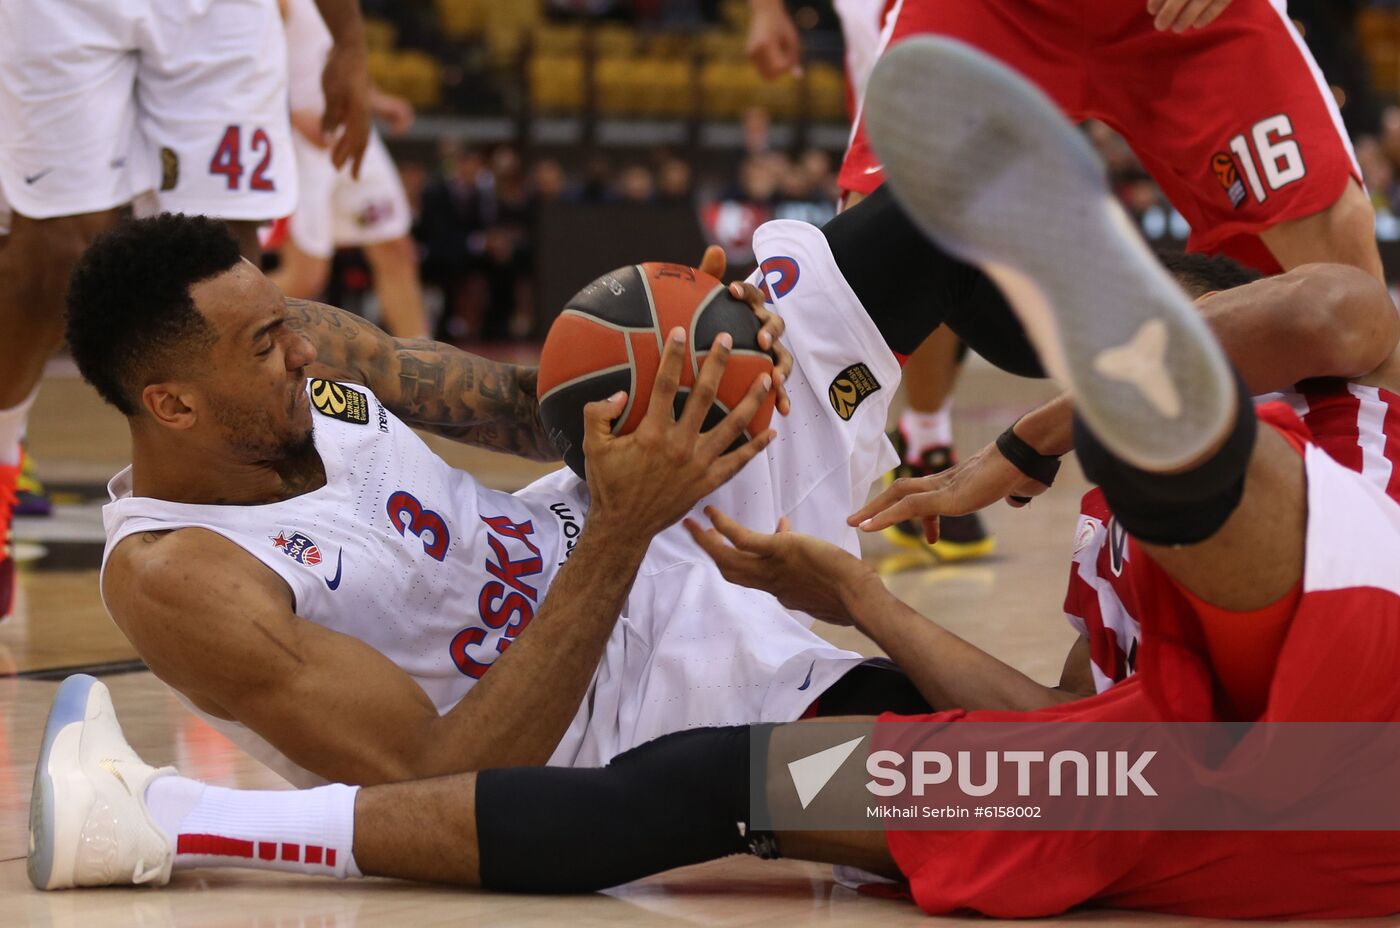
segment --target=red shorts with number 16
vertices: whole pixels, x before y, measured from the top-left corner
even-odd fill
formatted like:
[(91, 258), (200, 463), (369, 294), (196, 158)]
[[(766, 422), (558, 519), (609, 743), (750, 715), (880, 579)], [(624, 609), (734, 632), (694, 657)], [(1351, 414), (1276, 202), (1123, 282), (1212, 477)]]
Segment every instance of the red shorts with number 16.
[[(1279, 269), (1256, 235), (1272, 225), (1318, 213), (1338, 201), (1350, 178), (1361, 176), (1331, 92), (1284, 10), (1285, 0), (1236, 0), (1210, 26), (1181, 33), (1157, 32), (1144, 0), (897, 0), (886, 28), (885, 47), (915, 34), (940, 34), (968, 43), (1011, 65), (1047, 93), (1073, 120), (1099, 119), (1121, 133), (1192, 229), (1191, 250), (1224, 253), (1267, 271)], [(839, 180), (843, 190), (869, 194), (885, 180), (858, 117)]]

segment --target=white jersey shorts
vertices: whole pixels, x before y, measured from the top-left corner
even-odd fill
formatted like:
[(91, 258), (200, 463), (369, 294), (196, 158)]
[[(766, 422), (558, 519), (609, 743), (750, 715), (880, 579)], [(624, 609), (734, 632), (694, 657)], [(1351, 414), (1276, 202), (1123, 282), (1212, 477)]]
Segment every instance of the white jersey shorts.
[(159, 210), (207, 214), (223, 219), (262, 220), (288, 215), (296, 203), (297, 183), (286, 96), (286, 56), (277, 0), (3, 0), (0, 6), (0, 196), (17, 214), (40, 219), (102, 211), (126, 204), (142, 193), (153, 191)]
[(332, 165), (329, 151), (316, 146), (294, 131), (293, 140), (299, 178), (300, 196), (290, 222), (290, 234), (297, 248), (309, 255), (329, 259), (337, 247), (372, 245), (400, 238), (409, 232), (411, 221), (408, 200), (395, 165), (378, 132), (372, 132), (358, 180), (351, 176), (349, 163), (338, 171)]

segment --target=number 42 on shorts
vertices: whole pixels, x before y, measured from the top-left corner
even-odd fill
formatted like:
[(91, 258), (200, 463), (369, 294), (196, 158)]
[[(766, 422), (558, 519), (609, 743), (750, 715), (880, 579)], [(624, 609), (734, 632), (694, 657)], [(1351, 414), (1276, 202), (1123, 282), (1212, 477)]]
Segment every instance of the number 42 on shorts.
[[(210, 174), (219, 174), (225, 177), (228, 190), (237, 190), (245, 170), (242, 159), (242, 127), (238, 125), (228, 125), (210, 161), (209, 170)], [(249, 160), (260, 157), (249, 178), (248, 190), (270, 192), (276, 189), (274, 180), (266, 175), (272, 159), (273, 148), (271, 139), (263, 128), (258, 127), (251, 133), (249, 143)]]
[(1246, 193), (1235, 171), (1236, 162), (1242, 171), (1255, 200), (1263, 204), (1269, 194), (1306, 176), (1306, 167), (1289, 117), (1285, 114), (1278, 114), (1259, 121), (1247, 132), (1235, 136), (1227, 143), (1233, 158), (1222, 152), (1213, 157), (1213, 166), (1222, 185), (1229, 194), (1235, 207), (1242, 206)]

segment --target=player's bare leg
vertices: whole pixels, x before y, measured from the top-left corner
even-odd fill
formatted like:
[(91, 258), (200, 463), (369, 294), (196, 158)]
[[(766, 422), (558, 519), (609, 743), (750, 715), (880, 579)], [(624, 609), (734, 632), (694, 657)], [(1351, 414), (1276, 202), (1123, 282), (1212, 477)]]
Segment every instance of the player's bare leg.
[(9, 528), (21, 478), (22, 453), (20, 443), (44, 366), (63, 340), (64, 304), (70, 272), (88, 243), (117, 220), (117, 210), (94, 213), (40, 220), (14, 213), (6, 244), (0, 253), (0, 351), (0, 619), (9, 613), (13, 601), (14, 563), (9, 550)]
[(1340, 198), (1330, 207), (1314, 215), (1281, 223), (1260, 233), (1261, 239), (1283, 268), (1290, 269), (1306, 263), (1321, 262), (1348, 264), (1365, 270), (1384, 283), (1385, 277), (1376, 241), (1374, 208), (1355, 178), (1351, 179)]
[(281, 262), (277, 270), (266, 276), (288, 297), (311, 300), (317, 299), (323, 295), (330, 278), (331, 259), (308, 254), (297, 246), (290, 236), (283, 245), (281, 251)]
[(118, 220), (116, 209), (102, 212), (38, 220), (14, 214), (8, 245), (0, 251), (0, 280), (7, 282), (0, 289), (0, 410), (11, 410), (25, 400), (38, 384), (45, 363), (62, 342), (64, 322), (64, 303), (69, 276), (78, 258), (95, 237)]
[[(947, 325), (938, 327), (909, 358), (901, 370), (907, 408), (899, 416), (897, 428), (890, 436), (901, 459), (901, 466), (892, 474), (893, 478), (930, 476), (956, 464), (952, 432), (952, 392), (961, 369), (961, 342)], [(941, 561), (958, 561), (988, 555), (995, 549), (995, 539), (988, 535), (978, 514), (944, 517), (939, 520), (939, 534), (931, 548)], [(885, 530), (887, 537), (903, 546), (927, 544), (923, 520), (906, 520)]]
[(375, 291), (380, 301), (382, 316), (382, 327), (394, 336), (401, 338), (416, 338), (429, 336), (426, 313), (423, 300), (416, 247), (410, 236), (406, 235), (392, 240), (365, 246), (363, 250), (372, 270)]

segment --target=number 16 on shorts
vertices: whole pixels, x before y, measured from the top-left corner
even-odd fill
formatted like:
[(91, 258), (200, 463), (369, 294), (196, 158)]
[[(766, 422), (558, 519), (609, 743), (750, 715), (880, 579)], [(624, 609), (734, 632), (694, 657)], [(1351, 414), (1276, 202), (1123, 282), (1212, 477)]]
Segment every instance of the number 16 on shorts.
[(1234, 136), (1227, 145), (1233, 157), (1222, 152), (1215, 156), (1213, 166), (1219, 180), (1228, 193), (1234, 206), (1239, 209), (1247, 195), (1234, 168), (1238, 164), (1256, 201), (1263, 204), (1269, 194), (1306, 176), (1306, 167), (1289, 117), (1284, 113), (1258, 121), (1249, 132)]
[[(210, 161), (208, 172), (224, 176), (228, 190), (238, 190), (245, 171), (243, 160), (243, 131), (240, 125), (228, 125)], [(255, 127), (249, 136), (247, 155), (249, 162), (258, 159), (247, 182), (247, 190), (271, 192), (276, 190), (275, 181), (266, 174), (272, 162), (273, 147), (271, 138), (262, 127)]]

